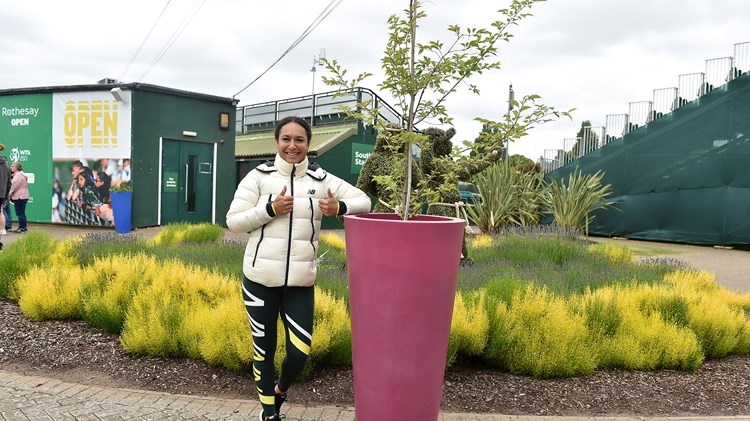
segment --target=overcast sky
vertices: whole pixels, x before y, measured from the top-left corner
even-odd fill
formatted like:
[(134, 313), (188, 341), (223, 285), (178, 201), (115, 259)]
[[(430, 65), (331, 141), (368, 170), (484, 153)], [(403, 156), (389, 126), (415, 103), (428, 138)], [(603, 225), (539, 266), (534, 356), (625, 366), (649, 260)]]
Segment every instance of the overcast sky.
[[(475, 139), (481, 127), (474, 117), (498, 119), (507, 108), (508, 87), (512, 82), (517, 98), (530, 93), (540, 94), (546, 104), (561, 109), (576, 108), (573, 119), (547, 124), (510, 148), (511, 154), (521, 153), (535, 160), (547, 149), (561, 148), (564, 138), (574, 137), (584, 119), (603, 126), (606, 114), (627, 114), (629, 102), (651, 100), (654, 88), (677, 87), (678, 75), (705, 71), (705, 59), (734, 56), (734, 44), (750, 41), (750, 3), (746, 0), (550, 0), (532, 7), (532, 15), (510, 30), (515, 38), (500, 47), (501, 69), (472, 80), (481, 89), (481, 96), (462, 92), (449, 98), (447, 106), (458, 132), (454, 140)], [(132, 58), (166, 5), (167, 1), (133, 0), (127, 2), (70, 0), (0, 1), (0, 89), (88, 84), (106, 77), (129, 82), (142, 82), (231, 98), (272, 64), (303, 32), (329, 4), (330, 0), (278, 0), (274, 1), (194, 0), (172, 1), (131, 66)], [(376, 91), (380, 76), (380, 61), (387, 37), (386, 18), (408, 6), (407, 0), (344, 0), (311, 34), (256, 83), (237, 96), (242, 105), (308, 95), (313, 91), (312, 59), (324, 48), (329, 59), (337, 59), (352, 74), (367, 71), (376, 74), (362, 85)], [(450, 24), (480, 27), (498, 18), (497, 10), (508, 6), (508, 0), (430, 0), (425, 7), (428, 17), (422, 24), (419, 40), (450, 39), (445, 29)], [(321, 67), (315, 74), (315, 93), (330, 91), (319, 79), (326, 72)], [(175, 41), (173, 36), (195, 10), (194, 17)], [(153, 61), (172, 39), (173, 44), (157, 62)]]

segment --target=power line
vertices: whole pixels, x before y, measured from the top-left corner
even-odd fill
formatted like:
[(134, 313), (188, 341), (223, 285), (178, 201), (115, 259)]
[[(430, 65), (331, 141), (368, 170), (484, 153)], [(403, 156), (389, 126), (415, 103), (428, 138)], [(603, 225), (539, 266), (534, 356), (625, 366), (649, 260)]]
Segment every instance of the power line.
[(269, 71), (301, 42), (334, 10), (344, 1), (342, 0), (332, 0), (328, 5), (298, 38), (288, 47), (286, 51), (258, 76), (233, 96), (235, 98), (257, 81)]
[(123, 71), (119, 76), (118, 81), (122, 81), (127, 73), (130, 67), (133, 63), (147, 41), (153, 32), (159, 22), (163, 16), (166, 10), (171, 2), (171, 0), (168, 0), (166, 4), (162, 10), (160, 14), (147, 34), (133, 56), (128, 63)]
[(141, 75), (137, 80), (137, 82), (142, 81), (177, 40), (200, 10), (207, 0), (203, 0), (201, 4), (196, 9), (196, 6), (200, 0), (196, 0), (191, 9), (195, 9), (192, 14), (188, 13), (183, 20), (180, 25), (175, 31), (167, 42), (144, 72)]

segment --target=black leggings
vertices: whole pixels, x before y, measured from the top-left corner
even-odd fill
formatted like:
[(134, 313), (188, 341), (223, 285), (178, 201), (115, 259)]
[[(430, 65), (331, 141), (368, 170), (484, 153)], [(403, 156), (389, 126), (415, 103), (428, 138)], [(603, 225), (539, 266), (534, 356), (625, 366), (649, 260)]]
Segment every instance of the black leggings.
[(278, 385), (279, 389), (285, 392), (302, 371), (310, 352), (314, 311), (314, 287), (267, 287), (243, 277), (243, 298), (250, 322), (254, 349), (253, 372), (261, 403), (267, 412), (274, 407), (274, 398), (275, 374), (274, 359), (277, 342), (277, 325), (279, 314), (281, 315), (286, 335), (286, 355), (282, 364)]

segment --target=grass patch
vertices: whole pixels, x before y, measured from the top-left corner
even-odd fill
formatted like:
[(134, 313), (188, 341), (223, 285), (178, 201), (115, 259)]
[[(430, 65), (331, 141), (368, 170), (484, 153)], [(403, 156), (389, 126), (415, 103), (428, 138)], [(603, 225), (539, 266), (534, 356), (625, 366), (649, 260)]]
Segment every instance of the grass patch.
[(646, 257), (670, 255), (679, 255), (689, 253), (689, 251), (663, 247), (653, 246), (651, 245), (637, 244), (627, 241), (614, 242), (604, 241), (598, 241), (594, 239), (595, 244), (590, 247), (602, 247), (607, 244), (610, 244), (625, 247), (631, 250), (632, 255), (635, 257)]

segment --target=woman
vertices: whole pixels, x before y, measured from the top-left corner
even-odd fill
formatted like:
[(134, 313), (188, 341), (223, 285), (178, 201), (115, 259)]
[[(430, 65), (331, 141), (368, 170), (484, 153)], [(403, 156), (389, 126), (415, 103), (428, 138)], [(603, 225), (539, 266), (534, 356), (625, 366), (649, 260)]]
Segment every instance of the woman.
[(28, 179), (22, 170), (22, 164), (19, 162), (14, 162), (11, 166), (11, 170), (13, 174), (11, 182), (11, 189), (9, 195), (10, 199), (13, 203), (15, 212), (20, 226), (12, 232), (19, 233), (23, 233), (27, 232), (27, 221), (25, 213), (26, 206), (29, 198)]
[(98, 193), (101, 199), (102, 203), (107, 204), (111, 203), (110, 191), (111, 183), (111, 178), (106, 172), (102, 171), (95, 172), (95, 178), (94, 182)]
[(97, 189), (93, 180), (93, 174), (86, 171), (83, 171), (78, 174), (77, 179), (79, 188), (78, 203), (79, 207), (85, 212), (89, 212), (92, 222), (94, 217), (102, 217), (110, 221), (113, 221), (113, 213), (111, 205), (103, 203), (102, 202)]
[[(277, 152), (275, 160), (260, 165), (250, 172), (239, 184), (227, 215), (227, 225), (232, 232), (249, 232), (250, 237), (245, 252), (243, 267), (243, 295), (250, 322), (254, 349), (253, 369), (262, 407), (260, 420), (279, 420), (279, 409), (293, 380), (301, 373), (310, 350), (312, 335), (317, 249), (322, 215), (331, 216), (369, 212), (371, 201), (365, 193), (341, 179), (328, 173), (306, 159), (311, 137), (311, 129), (305, 121), (298, 117), (287, 117), (278, 122), (275, 129)], [(274, 358), (277, 340), (277, 322), (280, 312), (286, 336), (286, 354), (278, 379), (275, 383)]]

